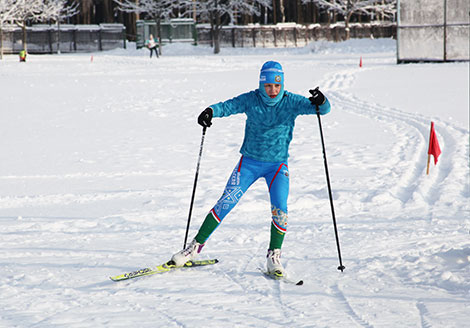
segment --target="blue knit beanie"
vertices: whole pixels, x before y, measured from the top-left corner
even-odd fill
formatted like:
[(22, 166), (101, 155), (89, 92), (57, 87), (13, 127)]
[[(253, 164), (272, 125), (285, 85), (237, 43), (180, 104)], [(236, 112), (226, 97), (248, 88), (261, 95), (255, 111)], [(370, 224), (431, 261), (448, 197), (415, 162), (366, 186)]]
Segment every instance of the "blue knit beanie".
[(273, 61), (267, 61), (262, 67), (260, 73), (260, 78), (259, 82), (264, 84), (267, 83), (280, 84), (284, 85), (284, 72), (283, 72), (281, 64), (277, 62)]
[[(263, 100), (267, 105), (272, 106), (276, 105), (282, 98), (284, 93), (284, 73), (281, 64), (277, 62), (273, 61), (267, 61), (262, 67), (260, 72), (259, 85), (259, 90)], [(281, 90), (278, 95), (274, 98), (270, 98), (266, 93), (264, 86), (266, 83), (273, 84), (281, 84)]]

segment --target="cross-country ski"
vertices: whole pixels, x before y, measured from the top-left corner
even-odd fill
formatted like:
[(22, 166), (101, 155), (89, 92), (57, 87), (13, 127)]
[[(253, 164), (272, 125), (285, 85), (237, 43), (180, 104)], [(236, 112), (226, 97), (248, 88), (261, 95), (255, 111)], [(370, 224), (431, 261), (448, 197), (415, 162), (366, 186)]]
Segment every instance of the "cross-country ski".
[(270, 279), (281, 281), (285, 283), (292, 284), (300, 286), (304, 284), (303, 280), (294, 280), (289, 277), (288, 276), (288, 275), (276, 273), (277, 272), (269, 272), (264, 269), (260, 268), (257, 269), (266, 277)]
[(118, 275), (109, 277), (114, 281), (119, 281), (131, 279), (146, 276), (163, 273), (178, 269), (187, 268), (191, 268), (204, 266), (211, 265), (218, 263), (218, 259), (213, 259), (211, 260), (205, 260), (189, 261), (185, 263), (181, 266), (177, 266), (171, 261), (166, 262), (160, 265), (153, 267), (148, 267), (144, 268)]

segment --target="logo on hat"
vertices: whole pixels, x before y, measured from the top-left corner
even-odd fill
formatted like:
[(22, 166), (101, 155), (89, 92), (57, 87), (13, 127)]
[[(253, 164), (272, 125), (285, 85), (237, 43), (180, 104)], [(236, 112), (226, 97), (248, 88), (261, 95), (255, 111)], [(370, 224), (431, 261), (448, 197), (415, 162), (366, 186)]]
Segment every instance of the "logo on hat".
[(281, 76), (280, 75), (276, 75), (275, 78), (275, 82), (281, 82)]

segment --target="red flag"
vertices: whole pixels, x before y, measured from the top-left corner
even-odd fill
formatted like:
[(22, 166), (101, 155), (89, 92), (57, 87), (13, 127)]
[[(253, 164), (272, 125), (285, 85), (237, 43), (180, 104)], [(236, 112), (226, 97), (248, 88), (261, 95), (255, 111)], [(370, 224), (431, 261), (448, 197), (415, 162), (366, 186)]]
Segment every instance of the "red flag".
[(435, 165), (437, 164), (439, 155), (441, 154), (441, 150), (438, 141), (434, 128), (434, 122), (431, 122), (430, 140), (429, 141), (428, 155), (433, 155)]

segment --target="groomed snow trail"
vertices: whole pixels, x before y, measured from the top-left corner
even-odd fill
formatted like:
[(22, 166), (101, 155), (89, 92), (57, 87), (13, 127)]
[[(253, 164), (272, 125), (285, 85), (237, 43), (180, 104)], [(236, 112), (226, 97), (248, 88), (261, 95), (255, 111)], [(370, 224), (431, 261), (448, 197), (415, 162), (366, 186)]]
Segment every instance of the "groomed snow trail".
[[(418, 108), (390, 105), (397, 98), (418, 97), (421, 93), (419, 79), (412, 90), (401, 90), (390, 80), (391, 95), (378, 101), (370, 99), (376, 90), (353, 91), (372, 84), (385, 71), (405, 80), (424, 69), (445, 82), (444, 98), (457, 98), (461, 110), (465, 110), (465, 86), (460, 82), (469, 65), (459, 64), (394, 66), (394, 40), (364, 40), (341, 44), (325, 44), (308, 49), (234, 49), (215, 57), (205, 48), (175, 45), (157, 61), (149, 61), (145, 50), (95, 54), (92, 64), (88, 55), (32, 56), (26, 67), (9, 56), (1, 65), (0, 87), (9, 91), (2, 99), (1, 122), (9, 122), (0, 133), (0, 146), (5, 157), (0, 163), (0, 327), (365, 327), (462, 327), (468, 323), (470, 305), (469, 132), (465, 125)], [(201, 133), (195, 118), (206, 106), (256, 87), (260, 64), (269, 59), (281, 61), (286, 72), (288, 90), (304, 94), (318, 84), (332, 102), (332, 112), (322, 118), (345, 272), (339, 270), (316, 116), (298, 117), (290, 152), (289, 230), (283, 249), (283, 262), (293, 279), (304, 279), (303, 287), (266, 280), (257, 268), (264, 266), (270, 226), (269, 200), (264, 181), (256, 182), (219, 229), (214, 233), (200, 257), (220, 259), (216, 266), (185, 270), (117, 283), (110, 281), (108, 276), (160, 263), (182, 247)], [(227, 178), (239, 157), (238, 150), (242, 140), (244, 117), (240, 115), (216, 120), (207, 132), (191, 229), (191, 237), (221, 193)], [(442, 154), (428, 177), (425, 173), (430, 121), (435, 121)], [(365, 67), (357, 68), (359, 54), (363, 55)], [(422, 97), (424, 109), (434, 101)]]

